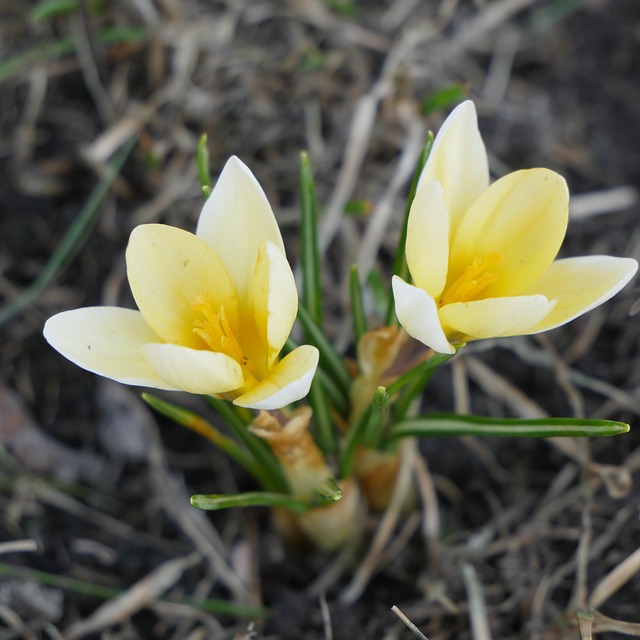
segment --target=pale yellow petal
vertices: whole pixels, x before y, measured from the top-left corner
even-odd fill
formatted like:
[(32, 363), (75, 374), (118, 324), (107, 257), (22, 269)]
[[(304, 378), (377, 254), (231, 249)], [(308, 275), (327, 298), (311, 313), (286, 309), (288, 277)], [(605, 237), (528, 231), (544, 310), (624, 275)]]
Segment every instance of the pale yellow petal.
[(59, 313), (48, 320), (44, 327), (44, 336), (51, 346), (73, 363), (91, 372), (117, 381), (124, 384), (164, 389), (173, 389), (172, 385), (160, 378), (144, 357), (141, 350), (144, 344), (162, 341), (151, 329), (138, 311), (113, 307), (90, 307)]
[(268, 377), (260, 382), (235, 400), (233, 404), (254, 409), (272, 410), (284, 407), (306, 396), (309, 391), (319, 360), (319, 352), (314, 346), (305, 345), (297, 348), (289, 354), (269, 371)]
[(298, 305), (297, 291), (293, 274), (285, 256), (278, 247), (267, 241), (261, 245), (249, 292), (250, 306), (266, 360), (265, 365), (269, 367), (278, 355), (289, 336), (297, 315)]
[(449, 217), (442, 188), (439, 182), (430, 182), (421, 187), (417, 192), (411, 208), (407, 227), (406, 256), (408, 267), (415, 284), (429, 293), (433, 298), (437, 298), (443, 291), (447, 276), (449, 253)]
[(273, 243), (285, 254), (283, 241), (272, 210), (263, 190), (247, 166), (236, 157), (232, 157), (226, 164), (211, 194), (204, 205), (197, 228), (197, 235), (210, 245), (221, 258), (229, 273), (241, 300), (246, 297), (258, 255), (259, 247), (266, 241)]
[(557, 299), (557, 304), (551, 313), (527, 333), (535, 333), (548, 330), (566, 323), (607, 301), (625, 286), (637, 272), (638, 264), (635, 259), (604, 256), (589, 256), (564, 259), (555, 261), (546, 272), (526, 293), (531, 294), (542, 294), (551, 299)]
[(489, 183), (489, 173), (487, 155), (478, 127), (476, 111), (473, 102), (465, 101), (453, 110), (437, 134), (431, 153), (420, 178), (419, 188), (429, 182), (436, 180), (443, 186), (445, 200), (451, 219), (451, 228), (453, 233), (465, 212), (487, 187)]
[(173, 388), (196, 394), (219, 394), (229, 392), (240, 388), (244, 383), (244, 377), (240, 365), (230, 357), (224, 354), (205, 350), (197, 350), (186, 347), (170, 344), (148, 344), (142, 347), (143, 354), (157, 375)]
[(519, 335), (529, 333), (530, 329), (551, 313), (556, 302), (548, 299), (542, 295), (504, 297), (476, 301), (455, 303), (447, 305), (441, 308), (439, 313), (441, 322), (446, 328), (448, 335), (459, 335), (461, 340)]
[(568, 221), (568, 191), (564, 178), (548, 169), (532, 169), (512, 173), (495, 182), (476, 200), (463, 219), (454, 237), (450, 253), (450, 265), (448, 279), (448, 286), (458, 278), (475, 259), (483, 260), (492, 255), (499, 257), (499, 262), (492, 265), (490, 271), (498, 275), (497, 280), (483, 291), (482, 297), (499, 297), (519, 294), (535, 282), (547, 269), (557, 254), (565, 235)]
[(204, 241), (187, 231), (166, 225), (150, 224), (136, 227), (132, 232), (126, 252), (127, 268), (129, 283), (137, 304), (145, 319), (155, 332), (166, 341), (192, 347), (203, 347), (202, 343), (193, 331), (195, 317), (194, 303), (199, 296), (207, 296), (214, 312), (218, 312), (221, 305), (233, 328), (237, 327), (237, 301), (231, 281), (220, 259)]
[(449, 342), (439, 319), (437, 305), (433, 298), (424, 290), (407, 283), (397, 276), (394, 276), (392, 282), (396, 314), (400, 323), (409, 335), (439, 353), (454, 353), (455, 349)]

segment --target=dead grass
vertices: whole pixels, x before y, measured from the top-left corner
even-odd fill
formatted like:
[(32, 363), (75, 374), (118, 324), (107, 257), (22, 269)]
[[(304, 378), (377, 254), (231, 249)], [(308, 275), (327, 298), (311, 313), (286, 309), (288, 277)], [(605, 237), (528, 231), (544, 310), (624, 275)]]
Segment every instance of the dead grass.
[[(335, 341), (347, 349), (350, 329), (345, 316), (348, 266), (384, 272), (397, 235), (407, 183), (427, 128), (438, 128), (444, 113), (422, 114), (424, 100), (446, 86), (461, 85), (477, 105), (494, 176), (521, 167), (548, 166), (566, 175), (573, 193), (573, 220), (564, 249), (567, 255), (602, 253), (638, 257), (640, 46), (638, 5), (632, 0), (445, 0), (380, 2), (140, 0), (86, 3), (66, 14), (35, 20), (34, 3), (0, 2), (0, 282), (1, 310), (13, 309), (0, 329), (0, 638), (35, 638), (297, 638), (409, 638), (412, 631), (389, 610), (393, 604), (431, 640), (513, 638), (543, 639), (640, 635), (639, 499), (640, 443), (637, 433), (592, 443), (478, 440), (470, 438), (425, 442), (413, 463), (420, 498), (415, 512), (367, 522), (373, 547), (332, 559), (284, 548), (263, 512), (204, 514), (189, 507), (189, 494), (245, 488), (249, 480), (193, 435), (155, 419), (132, 391), (99, 380), (67, 363), (44, 344), (40, 331), (45, 318), (62, 309), (92, 304), (129, 303), (122, 253), (132, 227), (152, 220), (192, 228), (201, 203), (193, 157), (199, 134), (207, 132), (214, 174), (232, 153), (245, 159), (264, 186), (284, 228), (289, 255), (296, 258), (298, 153), (306, 148), (314, 165), (321, 208), (327, 311)], [(427, 407), (512, 416), (573, 415), (638, 421), (640, 372), (633, 286), (604, 307), (547, 336), (478, 343), (437, 376)], [(103, 198), (80, 227), (78, 215), (123, 145), (134, 135), (138, 142)], [(34, 293), (29, 288), (48, 267), (55, 277)], [(78, 231), (67, 250), (55, 254), (69, 228)], [(348, 205), (367, 215), (344, 215)], [(268, 607), (266, 619), (255, 608)]]

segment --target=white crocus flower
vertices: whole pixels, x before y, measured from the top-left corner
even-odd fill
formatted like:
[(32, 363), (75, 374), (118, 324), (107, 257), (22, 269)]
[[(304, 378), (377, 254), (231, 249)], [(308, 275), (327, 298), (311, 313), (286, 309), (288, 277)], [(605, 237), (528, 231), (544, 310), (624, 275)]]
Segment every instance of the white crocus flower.
[(538, 333), (564, 324), (611, 298), (633, 277), (639, 264), (633, 259), (602, 256), (555, 259), (565, 235), (568, 221), (568, 189), (563, 178), (550, 170), (538, 168), (511, 173), (490, 185), (486, 152), (478, 129), (476, 111), (472, 102), (466, 101), (453, 111), (437, 135), (431, 154), (421, 175), (409, 218), (406, 245), (406, 257), (413, 285), (395, 276), (393, 282), (396, 313), (401, 324), (410, 335), (440, 353), (454, 353), (454, 344), (476, 339)]
[(241, 406), (259, 409), (278, 409), (306, 396), (318, 363), (318, 350), (312, 346), (300, 346), (281, 360), (279, 354), (290, 333), (297, 314), (298, 300), (293, 274), (286, 258), (282, 237), (267, 198), (251, 171), (235, 156), (228, 161), (201, 213), (196, 234), (162, 224), (141, 225), (133, 230), (126, 253), (128, 279), (139, 311), (115, 307), (84, 308), (60, 313), (47, 321), (43, 333), (50, 344), (69, 360), (90, 371), (126, 384), (222, 396)]

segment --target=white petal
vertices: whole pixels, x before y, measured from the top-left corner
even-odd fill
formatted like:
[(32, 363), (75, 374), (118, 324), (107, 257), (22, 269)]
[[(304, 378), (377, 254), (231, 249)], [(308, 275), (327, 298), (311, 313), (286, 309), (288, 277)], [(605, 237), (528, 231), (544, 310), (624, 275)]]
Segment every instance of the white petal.
[(143, 355), (159, 376), (169, 385), (173, 388), (196, 394), (219, 394), (229, 392), (240, 388), (244, 383), (244, 377), (240, 365), (230, 357), (225, 354), (204, 350), (197, 350), (181, 346), (169, 344), (148, 344), (142, 347)]
[(465, 212), (473, 202), (489, 185), (489, 175), (487, 155), (478, 127), (476, 111), (473, 102), (465, 101), (453, 110), (438, 132), (428, 160), (421, 175), (418, 188), (427, 183), (436, 180), (441, 183), (445, 195), (445, 199), (451, 220), (451, 229), (452, 235)]
[(559, 301), (553, 311), (538, 324), (532, 328), (531, 333), (535, 333), (548, 330), (566, 323), (600, 305), (618, 293), (634, 276), (638, 268), (637, 260), (629, 258), (619, 258), (607, 256), (588, 256), (556, 260), (546, 272), (530, 289), (527, 293), (539, 293)]
[(89, 371), (117, 381), (124, 384), (164, 389), (175, 388), (162, 379), (148, 363), (141, 351), (143, 345), (162, 340), (152, 330), (138, 311), (114, 307), (90, 307), (59, 313), (48, 320), (44, 327), (44, 336), (50, 345), (73, 363)]
[(416, 285), (427, 292), (434, 298), (439, 297), (445, 286), (447, 277), (449, 254), (449, 217), (442, 188), (439, 182), (430, 182), (421, 187), (417, 192), (411, 208), (408, 222), (405, 254), (410, 273)]
[(394, 276), (392, 282), (396, 314), (400, 323), (411, 336), (439, 353), (455, 353), (455, 348), (449, 343), (439, 319), (437, 305), (433, 298), (425, 291), (407, 283), (397, 276)]
[(210, 245), (222, 260), (233, 282), (240, 299), (244, 300), (258, 255), (259, 248), (265, 240), (273, 243), (285, 253), (283, 241), (272, 210), (262, 188), (247, 166), (236, 157), (232, 157), (226, 164), (211, 194), (204, 205), (197, 227), (197, 235)]
[(270, 410), (279, 409), (305, 397), (309, 391), (319, 361), (319, 352), (314, 346), (306, 345), (297, 348), (289, 354), (272, 368), (267, 379), (262, 381), (234, 401), (236, 405), (255, 409)]

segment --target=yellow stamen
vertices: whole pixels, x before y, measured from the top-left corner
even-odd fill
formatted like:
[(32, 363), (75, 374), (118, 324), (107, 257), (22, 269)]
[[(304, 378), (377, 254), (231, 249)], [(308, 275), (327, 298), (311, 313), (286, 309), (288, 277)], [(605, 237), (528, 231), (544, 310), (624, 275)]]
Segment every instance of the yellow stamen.
[(489, 285), (495, 282), (498, 278), (497, 274), (487, 270), (491, 267), (497, 264), (501, 261), (501, 255), (496, 252), (492, 252), (485, 259), (475, 258), (471, 264), (466, 267), (462, 275), (446, 290), (441, 299), (440, 306), (442, 306), (456, 302), (466, 302), (472, 300), (477, 299), (479, 294)]
[(193, 319), (193, 330), (207, 345), (212, 351), (226, 354), (245, 367), (248, 362), (227, 318), (223, 305), (219, 306), (219, 312), (214, 312), (210, 293), (206, 292), (195, 299), (192, 305), (194, 311), (202, 315), (204, 319)]

